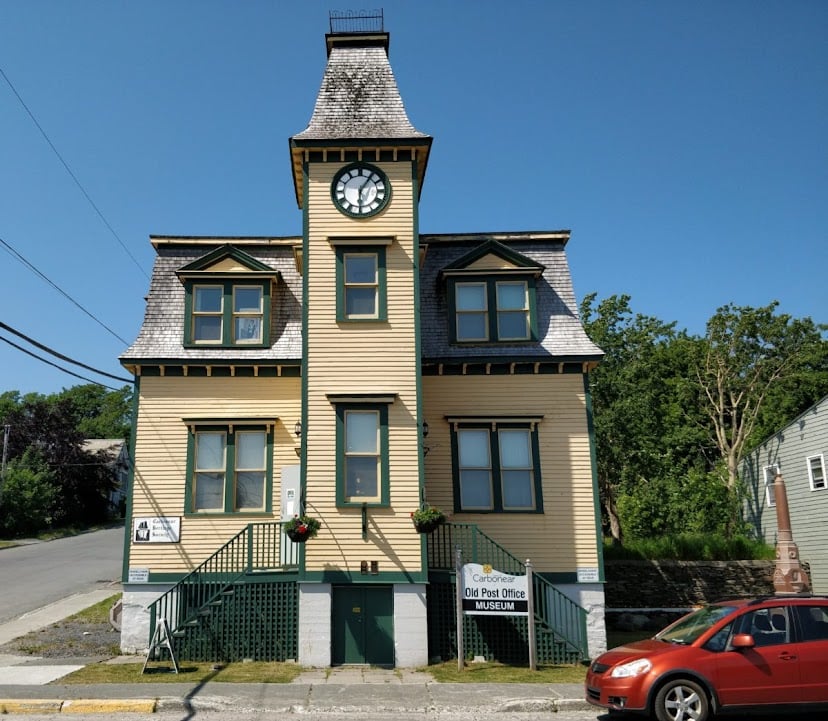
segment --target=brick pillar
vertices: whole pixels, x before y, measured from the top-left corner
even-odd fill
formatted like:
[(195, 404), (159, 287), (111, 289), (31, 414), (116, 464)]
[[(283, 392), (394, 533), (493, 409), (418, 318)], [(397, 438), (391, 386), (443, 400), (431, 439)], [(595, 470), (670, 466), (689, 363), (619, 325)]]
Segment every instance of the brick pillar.
[(777, 595), (788, 594), (803, 594), (810, 591), (810, 583), (808, 575), (800, 565), (798, 548), (792, 537), (792, 532), (785, 484), (780, 472), (775, 477), (773, 486), (776, 508), (778, 534), (776, 548), (776, 564), (773, 579), (774, 588)]

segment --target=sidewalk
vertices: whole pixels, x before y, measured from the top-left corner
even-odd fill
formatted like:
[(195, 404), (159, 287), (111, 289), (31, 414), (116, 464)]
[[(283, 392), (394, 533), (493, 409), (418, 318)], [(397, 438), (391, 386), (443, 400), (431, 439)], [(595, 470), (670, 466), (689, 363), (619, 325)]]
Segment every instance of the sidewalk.
[[(250, 712), (297, 713), (312, 711), (349, 712), (433, 712), (462, 710), (484, 714), (499, 712), (549, 713), (564, 708), (590, 708), (584, 699), (581, 684), (457, 684), (436, 682), (429, 674), (406, 669), (384, 669), (354, 666), (306, 670), (289, 684), (203, 682), (199, 684), (166, 683), (73, 685), (59, 684), (61, 678), (90, 663), (101, 662), (100, 658), (53, 659), (0, 655), (0, 714), (9, 713), (99, 712), (105, 714), (128, 712), (233, 710), (240, 713)], [(100, 600), (100, 591), (70, 598), (0, 626), (0, 639), (8, 640), (53, 623)]]
[(486, 714), (500, 712), (552, 713), (563, 708), (588, 708), (581, 696), (582, 687), (577, 684), (444, 684), (419, 678), (420, 674), (379, 670), (346, 668), (335, 670), (325, 679), (325, 670), (308, 672), (317, 677), (309, 681), (303, 679), (304, 674), (289, 684), (237, 684), (208, 682), (204, 684), (116, 684), (81, 686), (69, 685), (0, 685), (0, 713), (20, 713), (27, 709), (44, 712), (80, 710), (108, 713), (127, 712), (232, 710), (240, 714), (253, 712), (296, 713), (315, 711), (358, 713), (446, 712), (456, 710)]

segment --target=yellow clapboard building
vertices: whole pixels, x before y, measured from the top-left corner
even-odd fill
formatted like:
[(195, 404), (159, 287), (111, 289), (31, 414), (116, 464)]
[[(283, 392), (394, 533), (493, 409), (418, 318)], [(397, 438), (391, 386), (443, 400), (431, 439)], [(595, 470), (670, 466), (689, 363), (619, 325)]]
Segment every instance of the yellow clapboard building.
[[(530, 560), (538, 660), (574, 663), (605, 647), (603, 577), (588, 374), (603, 355), (581, 328), (566, 257), (569, 231), (449, 234), (420, 234), (418, 210), (432, 139), (410, 123), (389, 63), (389, 36), (380, 25), (372, 30), (344, 28), (326, 35), (327, 65), (309, 125), (289, 140), (291, 167), (304, 230), (301, 237), (151, 237), (156, 256), (142, 329), (120, 361), (136, 378), (133, 464), (123, 583), (122, 649), (145, 653), (153, 639), (168, 635), (179, 657), (195, 660), (295, 660), (304, 665), (369, 664), (410, 668), (457, 656), (456, 572), (457, 560), (520, 576)], [(525, 662), (530, 641), (526, 616), (484, 614), (463, 616), (463, 645), (466, 655)]]

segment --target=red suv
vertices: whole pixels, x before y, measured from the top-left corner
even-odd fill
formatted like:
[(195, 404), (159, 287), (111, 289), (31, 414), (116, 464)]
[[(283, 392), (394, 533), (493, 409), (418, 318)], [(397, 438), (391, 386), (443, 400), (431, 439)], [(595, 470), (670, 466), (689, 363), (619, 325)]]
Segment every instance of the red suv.
[(828, 597), (775, 596), (748, 600), (724, 601), (700, 608), (675, 622), (652, 638), (618, 647), (606, 652), (591, 663), (585, 682), (586, 701), (611, 710), (644, 712), (655, 716), (659, 721), (706, 721), (711, 714), (724, 709), (778, 705), (828, 704)]

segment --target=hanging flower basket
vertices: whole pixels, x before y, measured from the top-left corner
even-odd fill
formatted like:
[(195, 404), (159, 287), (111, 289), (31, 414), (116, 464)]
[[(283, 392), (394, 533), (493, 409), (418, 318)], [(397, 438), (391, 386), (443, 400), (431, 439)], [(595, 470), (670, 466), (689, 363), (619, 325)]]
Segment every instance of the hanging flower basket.
[(410, 514), (416, 531), (419, 533), (430, 533), (446, 522), (446, 518), (442, 511), (434, 507), (428, 506), (418, 509)]
[(302, 543), (316, 536), (321, 525), (318, 519), (304, 515), (296, 515), (291, 520), (286, 523), (284, 527), (286, 535), (294, 542)]

